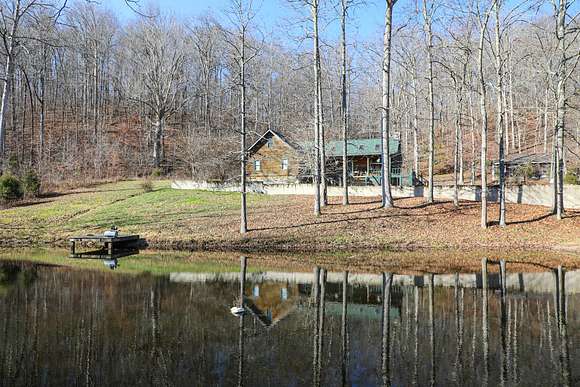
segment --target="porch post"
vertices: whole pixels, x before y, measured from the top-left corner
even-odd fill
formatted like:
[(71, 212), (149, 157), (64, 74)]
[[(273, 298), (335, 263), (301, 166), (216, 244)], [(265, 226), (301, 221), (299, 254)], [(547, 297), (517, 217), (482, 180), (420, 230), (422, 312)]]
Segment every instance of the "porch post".
[(366, 175), (369, 176), (370, 174), (370, 159), (367, 155), (366, 159), (367, 157), (367, 171)]

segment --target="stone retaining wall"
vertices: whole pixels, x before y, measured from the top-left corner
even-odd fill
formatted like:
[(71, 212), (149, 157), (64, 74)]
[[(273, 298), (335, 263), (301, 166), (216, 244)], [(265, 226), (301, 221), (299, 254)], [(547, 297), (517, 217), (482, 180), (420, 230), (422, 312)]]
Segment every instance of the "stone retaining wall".
[[(506, 192), (506, 202), (537, 205), (551, 206), (553, 198), (553, 187), (546, 185), (521, 185), (509, 187)], [(266, 184), (253, 182), (248, 184), (248, 192), (272, 195), (314, 195), (314, 187), (310, 184)], [(175, 189), (194, 189), (214, 191), (226, 191), (235, 192), (239, 191), (239, 185), (229, 183), (225, 184), (189, 181), (185, 180), (174, 180), (171, 186)], [(580, 209), (580, 186), (565, 185), (564, 192), (565, 208)], [(393, 197), (423, 197), (427, 195), (427, 189), (423, 187), (393, 187), (392, 192)], [(349, 191), (350, 196), (373, 197), (381, 196), (381, 186), (350, 186)], [(462, 186), (459, 191), (460, 200), (481, 201), (481, 188), (477, 186)], [(454, 194), (454, 186), (434, 186), (434, 198), (447, 199), (452, 199)], [(488, 200), (493, 202), (498, 200), (498, 192), (497, 187), (490, 187), (488, 193)], [(342, 196), (342, 188), (331, 186), (328, 190), (328, 195), (333, 197)]]

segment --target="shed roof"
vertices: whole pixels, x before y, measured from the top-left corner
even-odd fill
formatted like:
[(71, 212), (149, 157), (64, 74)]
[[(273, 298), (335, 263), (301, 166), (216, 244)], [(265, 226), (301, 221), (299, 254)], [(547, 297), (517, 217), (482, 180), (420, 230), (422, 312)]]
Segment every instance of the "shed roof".
[[(370, 156), (381, 155), (381, 145), (382, 143), (381, 138), (374, 138), (370, 139), (350, 139), (347, 143), (347, 152), (348, 156)], [(325, 146), (326, 150), (326, 157), (338, 157), (343, 155), (343, 140), (338, 140), (336, 141), (328, 141)], [(392, 137), (389, 142), (389, 150), (391, 154), (395, 154), (399, 152), (400, 141)], [(312, 148), (312, 142), (302, 143), (302, 149), (307, 150)]]
[[(372, 138), (368, 139), (349, 139), (347, 143), (347, 152), (349, 156), (370, 156), (381, 155), (381, 138)], [(296, 143), (278, 131), (272, 129), (268, 129), (253, 145), (247, 149), (250, 153), (257, 148), (259, 144), (264, 143), (266, 138), (270, 136), (276, 136), (292, 148), (306, 152), (312, 149), (314, 143), (311, 141)], [(325, 147), (327, 157), (338, 157), (343, 155), (343, 140), (335, 140), (333, 141), (327, 141)], [(398, 139), (392, 138), (389, 141), (389, 150), (391, 154), (399, 153), (400, 143)]]
[[(373, 138), (371, 139), (353, 139), (347, 141), (347, 155), (352, 156), (381, 155), (382, 142), (380, 138)], [(331, 141), (326, 144), (326, 155), (330, 157), (342, 156), (343, 152), (343, 140), (338, 141)], [(392, 138), (389, 141), (389, 150), (391, 154), (398, 153), (399, 151), (399, 140)]]

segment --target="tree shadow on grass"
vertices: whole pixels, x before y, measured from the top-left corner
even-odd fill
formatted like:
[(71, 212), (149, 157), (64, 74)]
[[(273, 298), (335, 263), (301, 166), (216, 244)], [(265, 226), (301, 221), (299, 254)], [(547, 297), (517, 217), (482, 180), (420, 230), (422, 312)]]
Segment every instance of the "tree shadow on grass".
[(575, 218), (580, 217), (580, 211), (568, 210), (564, 213), (564, 219), (569, 218)]
[(42, 204), (46, 204), (54, 202), (56, 200), (29, 199), (31, 200), (24, 199), (26, 200), (11, 202), (4, 204), (0, 204), (0, 211), (3, 210), (8, 210), (16, 208), (29, 207)]
[[(541, 221), (548, 218), (552, 216), (552, 214), (550, 213), (546, 213), (546, 214), (539, 216), (534, 217), (530, 219), (526, 219), (515, 221), (507, 222), (507, 226), (511, 225), (524, 224), (528, 224)], [(500, 221), (492, 221), (494, 222), (490, 222), (490, 225), (498, 225)]]
[(555, 267), (549, 266), (545, 264), (534, 262), (525, 261), (517, 260), (506, 260), (506, 264), (512, 265), (515, 264), (521, 265), (530, 266), (541, 268), (545, 270), (549, 270), (552, 271), (556, 269)]
[(351, 211), (336, 212), (326, 213), (323, 215), (347, 215), (361, 213), (365, 213), (370, 212), (381, 209), (383, 207), (381, 206), (374, 206), (374, 207)]
[(345, 207), (355, 206), (366, 205), (371, 204), (382, 203), (382, 200), (378, 199), (361, 200), (351, 201), (354, 199), (350, 199), (349, 204), (345, 206), (341, 203), (343, 202), (328, 203), (327, 206), (332, 207), (338, 207), (336, 206)]
[[(260, 231), (275, 230), (294, 229), (303, 227), (330, 224), (336, 224), (352, 222), (356, 222), (374, 220), (394, 218), (417, 217), (428, 217), (436, 214), (409, 214), (403, 213), (401, 214), (385, 214), (372, 216), (360, 217), (350, 217), (342, 219), (326, 220), (311, 222), (307, 222), (300, 224), (284, 226), (276, 226), (260, 228), (254, 228), (248, 230), (250, 231)], [(450, 209), (438, 213), (435, 215), (440, 215), (454, 212), (456, 209)], [(369, 211), (360, 211), (363, 212), (371, 212), (370, 208)], [(339, 215), (337, 212), (335, 215)]]

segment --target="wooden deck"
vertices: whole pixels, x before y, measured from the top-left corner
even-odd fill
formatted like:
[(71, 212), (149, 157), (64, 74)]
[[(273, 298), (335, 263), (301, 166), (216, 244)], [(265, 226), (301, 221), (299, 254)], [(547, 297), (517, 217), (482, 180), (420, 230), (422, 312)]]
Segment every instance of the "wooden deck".
[[(109, 259), (113, 259), (140, 253), (139, 252), (138, 245), (141, 240), (139, 235), (119, 235), (116, 237), (109, 237), (102, 235), (86, 235), (69, 238), (69, 243), (70, 251), (69, 258), (76, 258)], [(87, 242), (94, 244), (100, 244), (102, 247), (96, 250), (81, 252), (77, 250), (78, 244), (82, 243)]]

